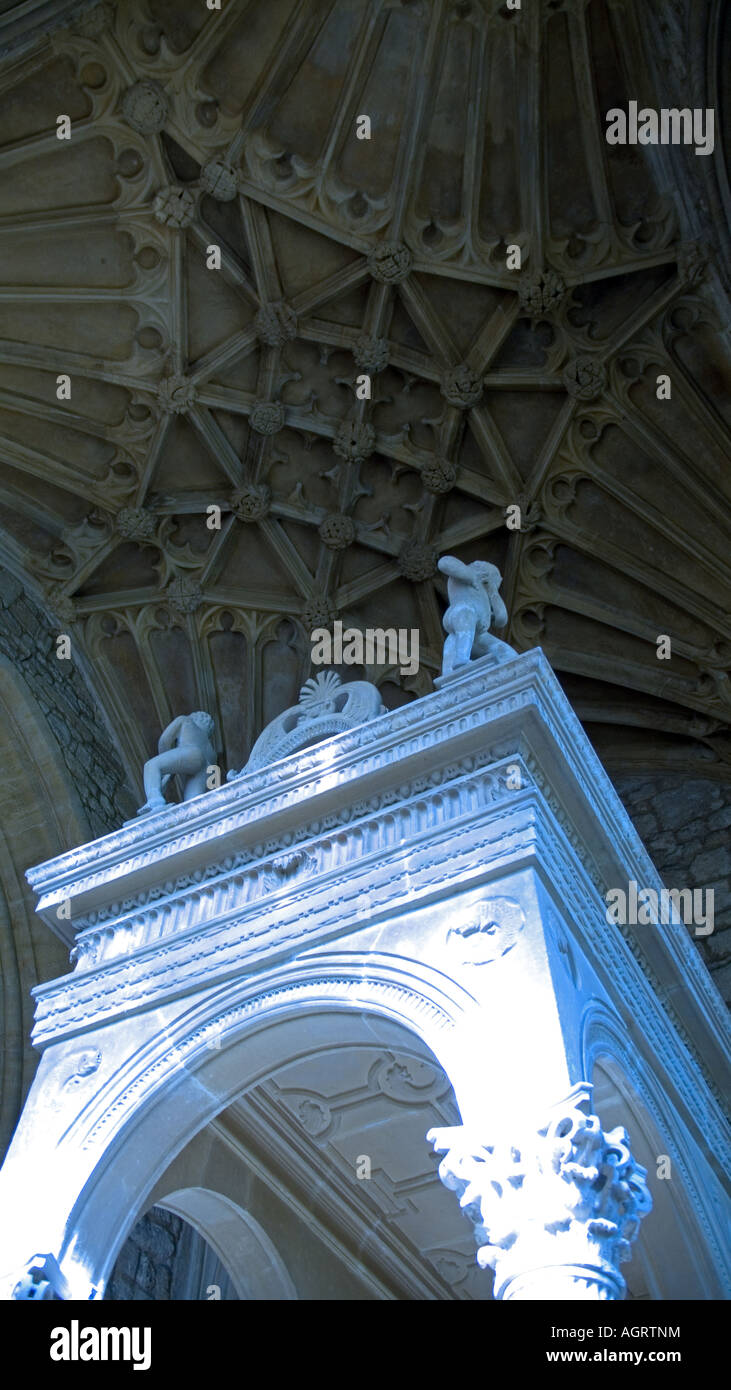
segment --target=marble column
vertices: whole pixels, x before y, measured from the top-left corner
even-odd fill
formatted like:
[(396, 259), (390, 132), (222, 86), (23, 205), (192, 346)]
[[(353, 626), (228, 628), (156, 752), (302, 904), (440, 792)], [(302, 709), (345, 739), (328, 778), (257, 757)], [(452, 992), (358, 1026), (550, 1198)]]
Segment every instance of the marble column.
[(536, 1129), (495, 1142), (486, 1142), (464, 1126), (430, 1130), (428, 1138), (444, 1156), (438, 1170), (443, 1183), (457, 1194), (462, 1209), (474, 1225), (479, 1266), (495, 1270), (495, 1298), (503, 1300), (615, 1300), (623, 1298), (626, 1287), (618, 1266), (629, 1257), (642, 1217), (652, 1208), (645, 1172), (632, 1158), (626, 1131), (621, 1127), (605, 1133), (591, 1107), (591, 1085), (580, 1084), (552, 1111), (546, 1122)]

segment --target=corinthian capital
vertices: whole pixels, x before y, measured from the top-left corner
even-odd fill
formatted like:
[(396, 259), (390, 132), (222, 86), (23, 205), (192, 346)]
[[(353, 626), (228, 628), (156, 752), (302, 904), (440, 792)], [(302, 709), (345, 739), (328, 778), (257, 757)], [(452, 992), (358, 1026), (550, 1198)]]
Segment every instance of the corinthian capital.
[(597, 1116), (591, 1112), (591, 1085), (579, 1084), (552, 1113), (548, 1121), (536, 1130), (488, 1144), (464, 1127), (433, 1129), (427, 1137), (444, 1156), (439, 1169), (441, 1181), (458, 1195), (461, 1208), (473, 1223), (480, 1267), (493, 1267), (496, 1274), (495, 1297), (506, 1299), (617, 1299), (623, 1296), (625, 1286), (618, 1265), (628, 1258), (642, 1218), (652, 1207), (645, 1170), (634, 1162), (624, 1128), (604, 1132)]

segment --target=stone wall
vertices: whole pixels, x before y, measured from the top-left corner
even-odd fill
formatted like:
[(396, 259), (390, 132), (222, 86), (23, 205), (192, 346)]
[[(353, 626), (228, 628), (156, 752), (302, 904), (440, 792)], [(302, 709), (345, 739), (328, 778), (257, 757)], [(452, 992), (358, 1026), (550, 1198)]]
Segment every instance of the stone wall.
[(105, 1293), (105, 1299), (112, 1300), (155, 1301), (170, 1299), (173, 1267), (180, 1244), (184, 1224), (181, 1218), (161, 1208), (154, 1208), (139, 1220), (121, 1250)]
[(153, 1206), (135, 1225), (119, 1254), (104, 1296), (107, 1301), (190, 1301), (215, 1297), (222, 1301), (239, 1301), (230, 1277), (213, 1250), (196, 1230), (180, 1217), (161, 1207)]
[(0, 570), (0, 650), (24, 678), (48, 721), (87, 817), (93, 838), (108, 833), (134, 813), (134, 801), (120, 760), (107, 730), (98, 715), (83, 676), (72, 660), (60, 660), (56, 654), (56, 633), (38, 607), (24, 592), (19, 582), (5, 571)]
[(709, 937), (692, 936), (726, 1001), (731, 1003), (731, 786), (706, 779), (682, 779), (672, 775), (628, 778), (617, 779), (617, 790), (667, 888), (714, 889), (714, 931)]

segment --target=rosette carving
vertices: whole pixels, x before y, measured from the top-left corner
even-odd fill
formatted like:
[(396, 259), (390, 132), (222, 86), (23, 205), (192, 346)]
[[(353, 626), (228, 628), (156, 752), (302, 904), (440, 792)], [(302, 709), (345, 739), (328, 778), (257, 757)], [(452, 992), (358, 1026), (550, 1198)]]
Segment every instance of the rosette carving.
[(353, 348), (353, 356), (356, 364), (368, 372), (375, 373), (384, 369), (388, 363), (389, 357), (389, 344), (388, 339), (362, 334), (358, 338)]
[(154, 541), (157, 533), (157, 518), (153, 513), (144, 508), (133, 508), (125, 507), (120, 509), (116, 515), (114, 523), (116, 531), (125, 539), (145, 543)]
[(333, 447), (335, 453), (340, 457), (348, 461), (358, 462), (362, 461), (371, 455), (375, 446), (375, 429), (369, 422), (362, 423), (357, 421), (344, 421), (339, 427), (334, 438)]
[(162, 224), (176, 228), (182, 228), (188, 226), (193, 219), (196, 208), (196, 196), (190, 189), (181, 187), (177, 185), (168, 185), (157, 192), (153, 204), (153, 210), (156, 220)]
[(310, 597), (303, 608), (302, 621), (306, 630), (311, 631), (317, 628), (328, 628), (334, 620), (337, 614), (337, 608), (327, 595), (323, 592), (315, 592)]
[(126, 90), (122, 98), (121, 109), (123, 118), (130, 127), (141, 134), (152, 134), (161, 131), (167, 118), (168, 110), (168, 102), (164, 90), (155, 80), (144, 79), (135, 83)]
[(520, 282), (518, 290), (521, 309), (532, 319), (537, 319), (558, 308), (565, 297), (566, 287), (562, 278), (553, 270), (547, 270), (537, 275), (527, 276)]
[(398, 560), (399, 568), (404, 577), (414, 582), (422, 582), (433, 577), (436, 572), (437, 564), (437, 552), (434, 547), (416, 542), (408, 542), (399, 553)]
[(435, 458), (426, 465), (421, 471), (422, 484), (427, 491), (435, 495), (444, 494), (450, 491), (455, 486), (457, 475), (457, 470), (455, 465), (445, 458)]
[(319, 535), (324, 544), (332, 550), (344, 549), (351, 544), (355, 537), (355, 527), (351, 518), (343, 514), (333, 513), (324, 518), (319, 528)]
[(252, 410), (249, 419), (251, 427), (257, 433), (268, 436), (276, 433), (283, 427), (285, 420), (284, 408), (279, 402), (263, 401), (257, 401)]
[(407, 246), (403, 243), (395, 241), (385, 241), (378, 245), (369, 255), (367, 260), (368, 268), (373, 278), (382, 283), (389, 284), (399, 283), (406, 279), (410, 272), (412, 260), (411, 254)]
[(216, 200), (222, 202), (230, 201), (236, 196), (238, 189), (238, 182), (236, 170), (221, 160), (216, 159), (209, 162), (202, 167), (200, 175), (200, 181), (202, 189)]
[(606, 372), (602, 364), (595, 358), (587, 356), (580, 356), (569, 362), (563, 372), (562, 379), (567, 390), (570, 395), (583, 401), (595, 400), (603, 391), (606, 385)]
[(477, 373), (466, 363), (462, 363), (444, 373), (441, 380), (441, 391), (448, 403), (461, 409), (467, 409), (477, 404), (481, 399), (483, 392), (483, 381), (481, 376)]
[(170, 582), (165, 592), (167, 603), (174, 613), (180, 616), (187, 616), (197, 611), (203, 600), (203, 593), (200, 585), (193, 579), (187, 576), (175, 576)]
[(271, 506), (271, 489), (265, 484), (251, 484), (239, 489), (232, 494), (231, 503), (234, 514), (241, 520), (248, 523), (260, 520), (268, 514)]
[(261, 306), (255, 318), (255, 330), (260, 340), (269, 346), (282, 346), (297, 335), (297, 318), (295, 312), (283, 300), (267, 302)]

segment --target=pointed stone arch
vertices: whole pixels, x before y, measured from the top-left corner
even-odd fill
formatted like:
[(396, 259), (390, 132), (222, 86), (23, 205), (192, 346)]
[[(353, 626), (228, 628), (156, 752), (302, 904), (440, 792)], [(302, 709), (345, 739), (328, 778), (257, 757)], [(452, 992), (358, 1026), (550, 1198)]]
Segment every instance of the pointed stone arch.
[[(63, 946), (36, 917), (24, 872), (41, 855), (56, 855), (89, 837), (89, 826), (51, 728), (26, 681), (5, 657), (0, 656), (0, 745), (3, 774), (0, 780), (0, 979), (0, 1033), (3, 1043), (0, 1059), (0, 1153), (7, 1147), (38, 1061), (29, 1043), (32, 1020), (31, 988), (41, 980), (52, 978), (67, 968)], [(60, 922), (58, 936), (62, 936), (64, 923)]]

